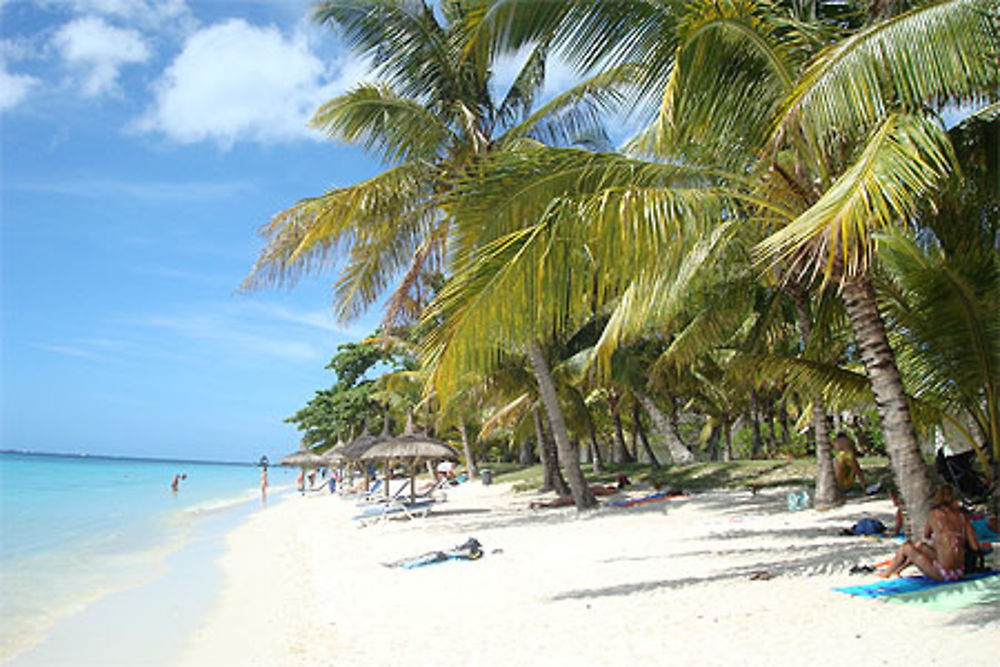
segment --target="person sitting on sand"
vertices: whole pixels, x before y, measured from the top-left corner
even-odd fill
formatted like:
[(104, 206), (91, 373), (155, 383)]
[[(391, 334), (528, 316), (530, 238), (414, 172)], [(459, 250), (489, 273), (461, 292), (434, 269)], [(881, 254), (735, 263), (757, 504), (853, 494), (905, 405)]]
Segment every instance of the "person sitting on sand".
[(919, 543), (905, 542), (890, 563), (886, 571), (880, 574), (883, 578), (889, 578), (911, 564), (916, 565), (923, 574), (937, 581), (957, 581), (965, 575), (965, 549), (970, 548), (978, 551), (980, 547), (973, 527), (959, 508), (953, 489), (947, 485), (941, 485), (936, 492), (924, 531), (925, 540)]
[(838, 491), (842, 493), (848, 491), (854, 486), (856, 479), (860, 482), (862, 490), (867, 487), (865, 476), (857, 460), (857, 454), (854, 444), (846, 434), (840, 431), (832, 442), (835, 478)]

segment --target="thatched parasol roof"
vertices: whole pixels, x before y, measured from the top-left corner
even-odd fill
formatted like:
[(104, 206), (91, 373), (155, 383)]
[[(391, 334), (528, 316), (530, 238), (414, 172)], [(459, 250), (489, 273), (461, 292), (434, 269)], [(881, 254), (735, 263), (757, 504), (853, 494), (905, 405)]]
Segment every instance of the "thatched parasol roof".
[(408, 461), (411, 465), (420, 460), (457, 460), (460, 456), (456, 449), (442, 441), (415, 431), (411, 414), (404, 431), (401, 435), (386, 439), (371, 446), (361, 456), (361, 460), (391, 460)]
[(419, 460), (457, 460), (459, 455), (456, 449), (443, 442), (422, 434), (404, 434), (389, 440), (372, 445), (360, 458), (364, 460), (403, 460), (412, 462)]
[(382, 433), (376, 436), (368, 432), (366, 427), (362, 434), (355, 438), (341, 449), (339, 453), (344, 460), (353, 461), (359, 460), (368, 449), (378, 443), (391, 438), (391, 435), (388, 430), (388, 419), (386, 419), (385, 426)]
[(338, 440), (338, 443), (321, 455), (323, 459), (327, 464), (335, 465), (345, 460), (343, 452), (347, 445), (342, 440)]
[(295, 466), (303, 468), (315, 468), (327, 465), (324, 458), (310, 450), (299, 450), (285, 456), (280, 460), (279, 465), (290, 466)]
[(410, 499), (412, 503), (415, 499), (415, 469), (419, 461), (430, 460), (457, 460), (459, 456), (457, 450), (442, 441), (430, 437), (424, 434), (414, 432), (411, 415), (403, 434), (371, 445), (361, 456), (361, 460), (371, 460), (396, 461), (405, 463), (409, 467), (410, 479)]

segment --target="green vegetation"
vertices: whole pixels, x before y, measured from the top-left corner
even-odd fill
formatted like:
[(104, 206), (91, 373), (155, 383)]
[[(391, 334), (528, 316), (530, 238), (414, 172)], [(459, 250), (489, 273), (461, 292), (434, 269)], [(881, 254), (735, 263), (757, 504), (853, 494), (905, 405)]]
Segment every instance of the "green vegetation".
[[(314, 16), (374, 62), (378, 83), (362, 85), (322, 106), (313, 122), (336, 138), (365, 145), (392, 165), (374, 179), (302, 201), (273, 219), (248, 285), (291, 281), (303, 273), (340, 267), (336, 298), (341, 316), (352, 318), (389, 292), (386, 322), (406, 327), (420, 363), (390, 410), (417, 413), (426, 426), (460, 437), (470, 458), (543, 463), (537, 484), (571, 497), (580, 510), (593, 505), (579, 453), (598, 476), (644, 460), (641, 474), (653, 480), (736, 485), (801, 476), (802, 461), (711, 467), (717, 461), (814, 455), (817, 503), (836, 502), (830, 451), (831, 430), (848, 430), (864, 452), (885, 452), (904, 500), (910, 532), (922, 529), (933, 480), (920, 446), (940, 433), (953, 444), (976, 449), (984, 476), (1000, 480), (1000, 104), (1000, 0), (865, 3), (603, 0), (345, 0), (319, 3)], [(556, 52), (576, 68), (583, 82), (541, 105), (547, 61)], [(602, 122), (628, 111), (644, 125), (623, 147), (611, 151)], [(506, 92), (490, 77), (501, 56), (517, 51), (527, 56)], [(964, 122), (946, 129), (942, 115), (960, 111)]]

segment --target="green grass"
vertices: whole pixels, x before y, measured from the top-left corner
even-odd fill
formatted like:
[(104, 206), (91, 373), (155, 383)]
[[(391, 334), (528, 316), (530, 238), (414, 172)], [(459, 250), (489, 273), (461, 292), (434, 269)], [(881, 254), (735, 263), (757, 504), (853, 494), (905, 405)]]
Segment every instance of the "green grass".
[[(734, 489), (763, 488), (792, 485), (813, 487), (815, 483), (816, 465), (815, 458), (783, 460), (745, 460), (726, 462), (703, 462), (682, 466), (670, 466), (655, 470), (644, 464), (615, 465), (607, 464), (603, 474), (592, 474), (590, 464), (583, 465), (585, 475), (589, 482), (613, 483), (618, 474), (624, 473), (634, 482), (645, 482), (658, 488), (678, 487), (686, 491), (702, 491), (714, 489)], [(539, 489), (542, 481), (542, 470), (540, 465), (524, 467), (514, 463), (485, 465), (493, 471), (494, 482), (514, 482), (514, 491), (527, 491)], [(889, 473), (888, 462), (884, 457), (861, 458), (860, 463), (869, 482), (881, 479)]]

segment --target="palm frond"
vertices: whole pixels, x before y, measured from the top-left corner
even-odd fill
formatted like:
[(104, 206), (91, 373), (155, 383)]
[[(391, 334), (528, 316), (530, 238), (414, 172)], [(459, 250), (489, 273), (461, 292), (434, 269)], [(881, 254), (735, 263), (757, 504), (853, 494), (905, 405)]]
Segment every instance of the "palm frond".
[(497, 109), (496, 117), (498, 124), (506, 126), (513, 126), (520, 120), (527, 117), (533, 108), (536, 97), (544, 85), (548, 55), (548, 43), (543, 41), (534, 47)]
[(777, 137), (793, 132), (793, 126), (800, 126), (809, 135), (824, 140), (836, 138), (828, 131), (875, 125), (895, 108), (913, 112), (930, 105), (940, 108), (946, 104), (995, 98), (1000, 87), (1000, 72), (997, 55), (1000, 44), (997, 0), (941, 0), (921, 5), (899, 15), (874, 24), (824, 50), (808, 68), (778, 118), (775, 132)]
[(497, 141), (501, 147), (513, 141), (529, 136), (549, 145), (570, 145), (578, 142), (579, 138), (589, 136), (606, 137), (605, 119), (618, 109), (623, 99), (622, 90), (634, 84), (638, 67), (623, 66), (604, 71), (557, 95), (527, 117), (519, 124), (508, 129)]
[(533, 406), (534, 398), (529, 394), (525, 393), (496, 410), (483, 424), (478, 435), (480, 439), (488, 438), (494, 431), (504, 428), (511, 428), (517, 424)]
[(801, 265), (802, 256), (808, 258), (806, 265), (815, 273), (821, 273), (828, 280), (832, 277), (843, 279), (863, 273), (871, 262), (871, 233), (899, 221), (908, 222), (919, 208), (923, 199), (949, 172), (954, 161), (947, 134), (940, 124), (922, 116), (892, 114), (876, 129), (859, 157), (817, 202), (795, 220), (760, 243), (755, 250), (758, 260), (770, 265), (785, 262)]
[(384, 161), (391, 163), (420, 159), (433, 160), (452, 135), (449, 128), (441, 123), (440, 119), (419, 101), (399, 96), (387, 85), (361, 84), (352, 90), (331, 100), (320, 107), (309, 123), (333, 138), (352, 143), (362, 143), (366, 149), (376, 151)]
[(462, 88), (461, 77), (454, 65), (457, 60), (447, 31), (438, 22), (433, 9), (422, 0), (332, 0), (318, 3), (313, 10), (314, 22), (338, 26), (349, 47), (361, 57), (371, 59), (378, 78), (392, 85), (404, 97), (426, 100), (429, 107), (439, 109)]
[(785, 384), (805, 396), (821, 397), (825, 405), (842, 409), (867, 409), (874, 405), (874, 401), (866, 374), (862, 368), (856, 370), (821, 361), (795, 356), (769, 354), (771, 355), (751, 355), (749, 358), (761, 378)]
[[(897, 233), (879, 237), (880, 255), (902, 288), (901, 299), (888, 302), (886, 306), (896, 325), (895, 344), (908, 385), (916, 396), (937, 396), (944, 405), (968, 411), (975, 416), (982, 404), (987, 411), (1000, 409), (996, 404), (1000, 392), (1000, 259), (995, 250), (970, 248), (956, 256), (947, 256), (938, 250), (924, 250), (905, 235)], [(986, 434), (990, 428), (984, 413), (978, 421)]]
[[(254, 289), (266, 284), (294, 284), (300, 278), (334, 266), (339, 250), (350, 248), (349, 263), (339, 287), (340, 312), (342, 316), (358, 312), (377, 298), (378, 292), (409, 259), (401, 247), (420, 243), (435, 217), (428, 196), (427, 187), (433, 176), (426, 164), (409, 162), (357, 184), (333, 190), (319, 197), (306, 199), (273, 217), (260, 231), (266, 242), (253, 269), (242, 285), (242, 289)], [(371, 251), (376, 258), (365, 257)]]

